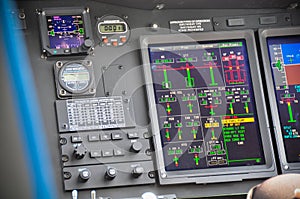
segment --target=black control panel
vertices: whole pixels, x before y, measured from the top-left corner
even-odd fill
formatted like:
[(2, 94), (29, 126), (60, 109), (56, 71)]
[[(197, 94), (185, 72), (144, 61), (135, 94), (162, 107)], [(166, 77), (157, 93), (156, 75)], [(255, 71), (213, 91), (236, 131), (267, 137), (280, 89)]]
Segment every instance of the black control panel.
[(62, 153), (62, 157), (65, 188), (66, 190), (103, 187), (120, 186), (126, 186), (142, 184), (149, 184), (154, 183), (154, 169), (151, 156), (152, 154), (149, 143), (149, 133), (147, 129), (127, 129), (125, 130), (107, 130), (99, 132), (72, 133), (62, 134), (60, 137), (60, 141)]
[[(279, 7), (257, 9), (231, 8), (207, 9), (194, 7), (187, 3), (165, 3), (153, 5), (144, 1), (130, 5), (102, 0), (57, 2), (33, 0), (16, 2), (21, 15), (13, 14), (22, 26), (18, 31), (24, 33), (45, 126), (52, 162), (59, 198), (66, 199), (153, 199), (200, 198), (205, 197), (244, 198), (250, 188), (268, 178), (282, 173), (299, 171), (299, 152), (294, 152), (299, 141), (297, 100), (299, 89), (296, 73), (299, 62), (299, 36), (288, 35), (288, 44), (284, 42), (286, 35), (271, 35), (262, 53), (258, 50), (262, 44), (257, 33), (258, 29), (299, 26), (300, 13), (298, 8), (283, 9)], [(284, 145), (280, 146), (277, 142), (276, 128), (280, 128)], [(279, 112), (284, 122), (276, 124), (272, 119)], [(288, 89), (282, 77), (283, 70), (288, 72)], [(271, 110), (269, 100), (280, 110), (276, 113)], [(280, 162), (283, 149), (287, 157), (287, 162)], [(267, 66), (272, 69), (273, 75), (265, 76)], [(265, 81), (273, 81), (275, 75), (273, 88)], [(268, 59), (272, 63), (264, 63), (262, 59)], [(264, 52), (269, 50), (270, 60)], [(280, 48), (283, 52), (284, 58), (279, 53)]]

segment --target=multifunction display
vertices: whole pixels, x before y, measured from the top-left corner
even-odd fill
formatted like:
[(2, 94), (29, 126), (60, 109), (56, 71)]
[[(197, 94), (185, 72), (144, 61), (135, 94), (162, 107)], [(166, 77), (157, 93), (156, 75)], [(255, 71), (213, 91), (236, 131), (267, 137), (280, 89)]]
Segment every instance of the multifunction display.
[(62, 8), (49, 8), (40, 10), (38, 9), (37, 11), (39, 22), (40, 33), (42, 49), (42, 57), (45, 58), (49, 56), (69, 55), (82, 54), (87, 54), (92, 53), (94, 44), (89, 12), (89, 8), (75, 8), (77, 7)]
[(244, 39), (223, 41), (179, 43), (173, 44), (150, 44), (148, 47), (155, 99), (160, 132), (161, 145), (165, 170), (167, 171), (190, 170), (208, 168), (216, 168), (259, 165), (265, 164), (265, 160), (261, 140), (257, 114), (251, 79), (246, 43)]
[(48, 33), (50, 48), (55, 49), (62, 49), (77, 48), (81, 46), (84, 42), (85, 38), (85, 33), (83, 20), (81, 15), (56, 15), (52, 16), (47, 16), (47, 23)]
[(276, 101), (278, 109), (278, 115), (280, 120), (282, 136), (284, 144), (287, 161), (289, 163), (300, 162), (300, 152), (299, 148), (300, 142), (300, 105), (299, 107), (300, 91), (300, 36), (286, 36), (284, 37), (271, 37), (267, 39), (267, 43), (269, 52), (270, 65), (273, 77), (274, 88), (275, 88)]

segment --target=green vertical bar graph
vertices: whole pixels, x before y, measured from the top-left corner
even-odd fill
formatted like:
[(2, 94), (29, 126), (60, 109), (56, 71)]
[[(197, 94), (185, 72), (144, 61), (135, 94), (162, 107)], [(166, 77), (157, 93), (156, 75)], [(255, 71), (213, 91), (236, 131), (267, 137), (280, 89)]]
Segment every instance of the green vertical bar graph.
[(162, 82), (162, 86), (165, 90), (166, 89), (172, 88), (172, 84), (171, 83), (168, 79), (167, 70), (165, 69), (163, 69), (164, 77), (164, 81)]
[(213, 67), (210, 66), (210, 72), (211, 82), (213, 82), (209, 85), (213, 86), (217, 86), (218, 85), (215, 81), (214, 72), (213, 71)]
[(297, 121), (293, 118), (291, 103), (289, 102), (287, 102), (288, 108), (288, 110), (290, 118), (288, 122), (293, 122), (293, 123)]
[(190, 69), (188, 68), (186, 68), (187, 77), (185, 78), (186, 82), (186, 87), (189, 88), (194, 87), (194, 78), (191, 77)]

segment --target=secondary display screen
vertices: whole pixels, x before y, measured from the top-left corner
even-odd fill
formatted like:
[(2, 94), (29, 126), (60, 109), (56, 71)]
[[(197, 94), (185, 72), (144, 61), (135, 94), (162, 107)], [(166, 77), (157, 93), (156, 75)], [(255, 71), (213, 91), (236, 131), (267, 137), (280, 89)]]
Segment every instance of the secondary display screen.
[(278, 113), (281, 125), (281, 129), (287, 160), (288, 163), (300, 162), (300, 152), (299, 148), (300, 144), (300, 106), (299, 102), (300, 96), (300, 36), (287, 36), (283, 37), (271, 37), (267, 39), (267, 43), (269, 52), (269, 57), (271, 65), (271, 69), (273, 77), (273, 81), (275, 90), (277, 107), (278, 107)]
[(101, 23), (103, 24), (99, 24), (99, 32), (103, 34), (114, 33), (123, 33), (127, 31), (126, 28), (125, 24), (121, 23), (113, 24)]
[(58, 16), (60, 15), (57, 15), (53, 16), (46, 16), (49, 42), (49, 47), (52, 49), (62, 49), (77, 48), (81, 46), (84, 42), (85, 36), (85, 32), (83, 20), (81, 15), (66, 15)]
[(166, 171), (187, 170), (227, 167), (261, 165), (266, 164), (260, 134), (257, 114), (251, 79), (247, 50), (245, 39), (225, 41), (180, 43), (172, 44), (149, 44), (148, 48), (157, 113), (159, 125), (162, 150)]

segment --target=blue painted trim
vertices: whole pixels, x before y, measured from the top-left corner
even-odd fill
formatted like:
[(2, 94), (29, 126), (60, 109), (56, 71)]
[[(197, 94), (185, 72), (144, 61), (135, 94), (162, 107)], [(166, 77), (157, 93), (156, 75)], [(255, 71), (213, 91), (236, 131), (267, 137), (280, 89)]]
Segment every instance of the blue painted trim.
[(31, 186), (33, 190), (34, 198), (39, 199), (57, 199), (57, 191), (54, 182), (53, 170), (50, 158), (49, 148), (47, 145), (43, 123), (35, 88), (34, 80), (28, 58), (27, 51), (23, 37), (22, 31), (16, 31), (14, 22), (9, 11), (13, 10), (15, 7), (13, 2), (9, 0), (0, 0), (0, 30), (2, 42), (5, 46), (1, 46), (7, 54), (4, 55), (6, 62), (6, 66), (12, 88), (13, 95), (20, 132), (20, 135), (23, 141), (24, 154), (28, 165), (31, 182)]

